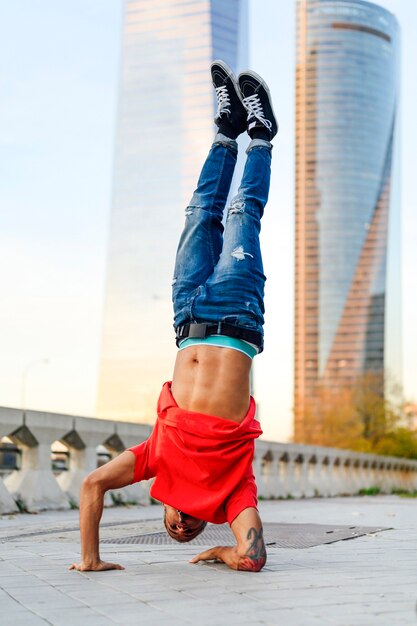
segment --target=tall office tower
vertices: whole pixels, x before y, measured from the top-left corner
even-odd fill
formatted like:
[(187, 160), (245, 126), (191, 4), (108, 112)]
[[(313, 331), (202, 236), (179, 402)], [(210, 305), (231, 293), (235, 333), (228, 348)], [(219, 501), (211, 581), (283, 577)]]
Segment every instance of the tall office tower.
[(334, 389), (352, 382), (369, 370), (382, 373), (388, 371), (398, 379), (400, 374), (399, 263), (399, 200), (396, 188), (396, 155), (398, 97), (399, 29), (395, 16), (377, 5), (359, 0), (298, 0), (297, 11), (296, 126), (296, 276), (295, 299), (295, 441), (305, 441), (305, 411), (315, 400), (319, 386)]
[(162, 383), (171, 377), (176, 350), (172, 325), (171, 282), (176, 247), (184, 219), (184, 210), (196, 184), (199, 172), (214, 136), (215, 99), (210, 74), (211, 60), (221, 57), (237, 71), (246, 62), (238, 56), (246, 51), (246, 0), (196, 0), (189, 2), (170, 0), (126, 0), (125, 6), (122, 47), (122, 60), (106, 291), (97, 408), (99, 417), (136, 421), (154, 421), (156, 403)]

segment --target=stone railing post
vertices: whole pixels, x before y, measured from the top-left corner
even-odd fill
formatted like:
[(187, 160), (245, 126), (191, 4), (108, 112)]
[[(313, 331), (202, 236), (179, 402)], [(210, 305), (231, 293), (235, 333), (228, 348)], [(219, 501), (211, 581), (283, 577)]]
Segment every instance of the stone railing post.
[(397, 469), (397, 478), (396, 482), (400, 485), (400, 489), (407, 490), (408, 486), (408, 478), (406, 468), (406, 466), (403, 459), (399, 459), (399, 461)]
[(300, 470), (299, 455), (298, 451), (295, 451), (293, 446), (288, 446), (288, 452), (284, 453), (281, 458), (282, 461), (286, 461), (285, 470), (286, 473), (284, 483), (287, 496), (291, 496), (297, 498), (302, 496), (301, 474)]
[(329, 459), (327, 454), (322, 452), (323, 449), (317, 448), (315, 453), (316, 463), (315, 463), (311, 478), (312, 487), (313, 487), (315, 495), (320, 496), (326, 496), (330, 495), (330, 490), (328, 482), (328, 473), (327, 469), (329, 464)]
[(355, 483), (352, 470), (353, 464), (353, 460), (348, 455), (342, 458), (340, 472), (342, 479), (341, 490), (340, 495), (352, 495), (355, 491)]
[(277, 462), (279, 491), (276, 497), (285, 498), (292, 495), (289, 492), (289, 477), (288, 464), (289, 458), (288, 453), (281, 450), (278, 457)]
[(20, 502), (22, 507), (31, 512), (46, 510), (69, 509), (68, 500), (56, 481), (51, 468), (51, 443), (57, 439), (49, 428), (37, 429), (34, 434), (25, 424), (8, 436), (20, 446), (22, 453), (21, 469), (13, 471), (4, 481), (7, 488), (14, 498)]
[(379, 487), (381, 491), (387, 493), (386, 484), (385, 482), (386, 478), (386, 474), (384, 470), (384, 465), (385, 465), (383, 461), (379, 459), (376, 459), (375, 464), (375, 478), (377, 486)]
[(7, 514), (14, 513), (19, 511), (18, 507), (15, 501), (10, 493), (6, 487), (2, 479), (0, 477), (0, 514)]
[(340, 459), (332, 454), (328, 454), (328, 463), (326, 468), (327, 482), (327, 495), (332, 497), (337, 496), (340, 492), (339, 469), (340, 463)]
[(303, 470), (303, 465), (304, 459), (303, 455), (295, 451), (294, 450), (292, 462), (293, 462), (293, 467), (294, 483), (296, 486), (296, 493), (298, 493), (297, 497), (301, 497), (305, 496), (305, 486)]
[(417, 490), (417, 467), (412, 467), (411, 463), (407, 463), (407, 481), (406, 479), (407, 490), (412, 492)]
[(367, 459), (361, 458), (360, 471), (362, 489), (369, 489), (375, 486), (372, 482), (371, 462)]
[(303, 497), (309, 498), (314, 496), (314, 489), (311, 483), (311, 463), (312, 455), (309, 453), (299, 453), (294, 461), (299, 465), (298, 473), (299, 471), (300, 491)]
[(343, 477), (344, 479), (343, 457), (337, 454), (333, 459), (332, 468), (333, 477), (332, 481), (331, 490), (331, 495), (334, 496), (340, 495), (343, 491), (344, 482)]

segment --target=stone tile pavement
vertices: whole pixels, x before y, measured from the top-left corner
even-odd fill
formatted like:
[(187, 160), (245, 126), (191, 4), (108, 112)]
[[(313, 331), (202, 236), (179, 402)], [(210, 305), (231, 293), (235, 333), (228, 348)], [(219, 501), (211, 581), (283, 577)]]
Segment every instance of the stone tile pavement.
[[(189, 624), (207, 626), (241, 626), (263, 624), (278, 626), (386, 626), (417, 625), (417, 500), (388, 496), (359, 498), (342, 498), (261, 502), (260, 507), (264, 522), (309, 523), (394, 527), (387, 531), (351, 540), (304, 549), (269, 548), (267, 566), (258, 574), (231, 571), (221, 564), (189, 564), (188, 560), (203, 548), (191, 544), (167, 546), (102, 544), (102, 558), (122, 563), (127, 570), (96, 573), (80, 573), (67, 570), (68, 565), (79, 558), (76, 511), (0, 517), (0, 626), (39, 626), (47, 624), (59, 626), (153, 625), (182, 626)], [(160, 529), (161, 510), (159, 506), (110, 509), (105, 511), (103, 532), (121, 536), (138, 520), (135, 532), (139, 533), (145, 520), (154, 520), (155, 531)]]

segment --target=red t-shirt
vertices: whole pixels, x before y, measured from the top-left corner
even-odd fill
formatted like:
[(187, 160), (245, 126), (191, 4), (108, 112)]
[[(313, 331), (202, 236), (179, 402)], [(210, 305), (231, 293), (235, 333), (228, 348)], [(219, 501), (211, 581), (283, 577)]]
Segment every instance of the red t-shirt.
[(259, 422), (254, 418), (256, 406), (251, 396), (249, 409), (244, 419), (240, 424), (231, 420), (178, 408), (170, 389), (171, 382), (163, 384), (157, 407), (158, 418), (150, 437), (140, 445), (130, 448), (136, 455), (136, 462), (133, 482), (156, 477), (150, 492), (152, 497), (207, 522), (217, 523), (232, 522), (243, 509), (257, 506), (257, 490), (252, 468), (254, 452), (254, 440), (262, 434)]

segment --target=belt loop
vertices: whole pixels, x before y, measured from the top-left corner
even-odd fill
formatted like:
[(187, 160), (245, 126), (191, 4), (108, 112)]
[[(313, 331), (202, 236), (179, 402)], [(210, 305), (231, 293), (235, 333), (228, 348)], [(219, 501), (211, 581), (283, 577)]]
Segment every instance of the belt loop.
[(222, 321), (219, 321), (217, 325), (217, 334), (220, 335), (222, 334), (221, 329), (222, 331)]

